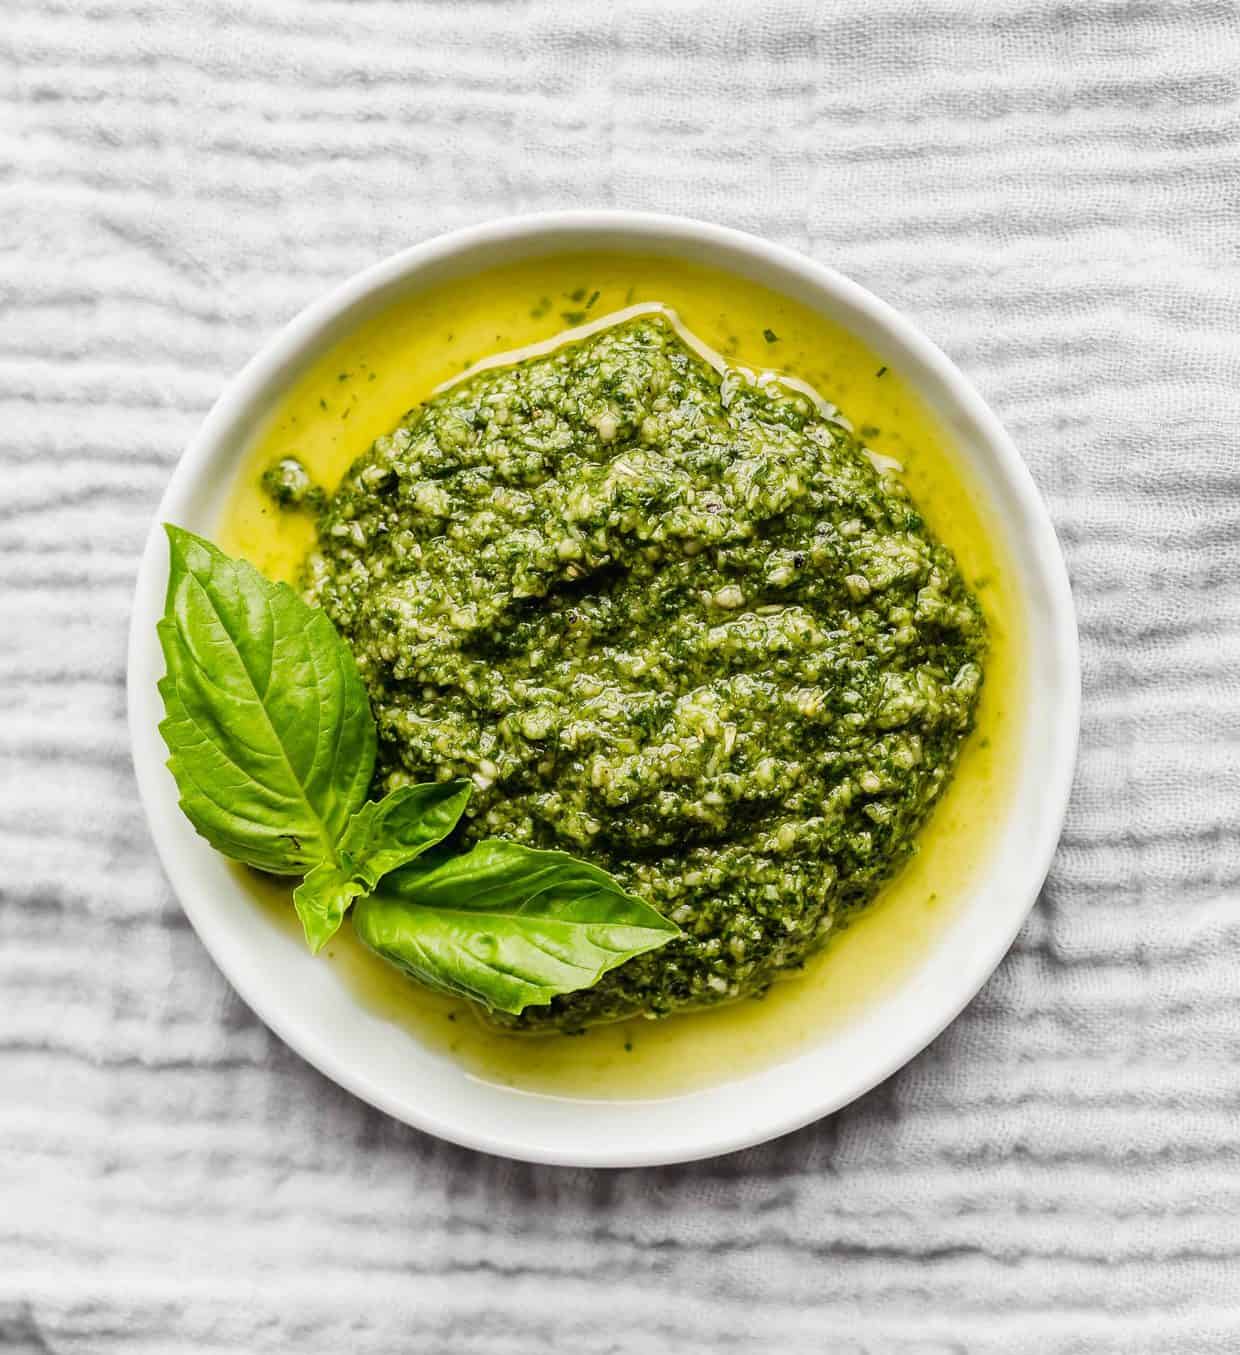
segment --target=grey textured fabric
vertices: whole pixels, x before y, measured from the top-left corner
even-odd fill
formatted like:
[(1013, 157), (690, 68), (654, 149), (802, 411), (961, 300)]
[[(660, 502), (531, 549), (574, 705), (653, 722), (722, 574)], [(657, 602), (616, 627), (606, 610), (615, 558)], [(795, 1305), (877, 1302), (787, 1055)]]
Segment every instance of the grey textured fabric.
[[(1240, 1348), (1240, 339), (1240, 15), (1230, 3), (768, 3), (284, 3), (9, 0), (0, 19), (0, 559), (0, 1347), (20, 1352), (528, 1352), (1234, 1351)], [(837, 266), (907, 311), (968, 370), (1016, 438), (1050, 504), (1071, 566), (1085, 654), (1085, 724), (1076, 793), (1050, 883), (1011, 955), (977, 1001), (924, 1056), (847, 1111), (765, 1148), (686, 1168), (613, 1174), (528, 1168), (474, 1155), (409, 1131), (337, 1090), (272, 1038), (232, 993), (190, 931), (159, 870), (135, 796), (124, 722), (124, 637), (137, 556), (171, 466), (226, 377), (283, 321), (328, 285), (406, 243), (499, 214), (568, 205), (622, 205), (688, 213), (759, 232)]]

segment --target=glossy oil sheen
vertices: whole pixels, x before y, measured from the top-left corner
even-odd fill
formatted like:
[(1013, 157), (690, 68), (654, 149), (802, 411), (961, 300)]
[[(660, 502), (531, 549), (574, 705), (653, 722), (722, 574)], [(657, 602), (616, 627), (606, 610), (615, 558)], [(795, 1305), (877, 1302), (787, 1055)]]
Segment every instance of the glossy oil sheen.
[[(906, 979), (941, 936), (986, 854), (1019, 753), (1020, 633), (1017, 608), (1001, 553), (941, 432), (883, 357), (805, 306), (732, 277), (672, 261), (631, 256), (566, 255), (509, 267), (420, 294), (370, 320), (304, 372), (266, 424), (216, 534), (225, 551), (244, 555), (272, 577), (293, 579), (314, 535), (310, 518), (277, 511), (257, 485), (262, 469), (282, 456), (295, 455), (331, 490), (349, 463), (439, 384), (489, 354), (540, 341), (588, 318), (643, 301), (664, 302), (704, 342), (743, 366), (784, 369), (816, 387), (849, 417), (870, 449), (903, 463), (903, 477), (933, 531), (952, 549), (985, 609), (991, 643), (976, 729), (965, 745), (953, 782), (932, 814), (912, 863), (801, 974), (777, 983), (765, 997), (657, 1022), (639, 1019), (573, 1036), (514, 1037), (497, 1034), (480, 1023), (468, 1005), (421, 990), (358, 945), (346, 927), (324, 953), (359, 1001), (423, 1045), (455, 1058), (472, 1075), (533, 1091), (597, 1098), (663, 1096), (740, 1077), (800, 1051)], [(297, 929), (286, 890), (250, 882), (275, 924)]]

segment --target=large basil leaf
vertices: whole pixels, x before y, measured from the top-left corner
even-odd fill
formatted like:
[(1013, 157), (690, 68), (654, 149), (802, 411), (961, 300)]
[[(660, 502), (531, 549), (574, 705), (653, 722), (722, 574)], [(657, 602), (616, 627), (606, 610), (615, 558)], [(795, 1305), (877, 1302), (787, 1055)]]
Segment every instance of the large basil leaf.
[(288, 585), (270, 582), (244, 561), (230, 559), (210, 543), (182, 529), (168, 525), (171, 566), (165, 614), (157, 629), (168, 669), (159, 686), (167, 715), (160, 728), (171, 755), (169, 764), (180, 790), (181, 806), (197, 830), (224, 855), (276, 874), (302, 874), (330, 858), (352, 815), (365, 801), (376, 754), (374, 723), (353, 656), (322, 611), (306, 605)]
[(641, 899), (624, 891), (604, 870), (559, 852), (534, 850), (502, 840), (486, 840), (461, 855), (431, 854), (384, 879), (376, 892), (358, 902), (353, 911), (354, 927), (364, 944), (430, 987), (466, 996), (489, 1007), (516, 1014), (531, 1005), (544, 1005), (557, 995), (592, 986), (607, 971), (676, 937), (680, 930)]
[(326, 862), (313, 869), (294, 894), (294, 902), (310, 948), (316, 954), (338, 929), (353, 899), (373, 889), (383, 876), (407, 864), (452, 833), (466, 805), (473, 785), (467, 780), (442, 783), (427, 783), (399, 788), (379, 801), (366, 803), (352, 816), (337, 849), (340, 863)]

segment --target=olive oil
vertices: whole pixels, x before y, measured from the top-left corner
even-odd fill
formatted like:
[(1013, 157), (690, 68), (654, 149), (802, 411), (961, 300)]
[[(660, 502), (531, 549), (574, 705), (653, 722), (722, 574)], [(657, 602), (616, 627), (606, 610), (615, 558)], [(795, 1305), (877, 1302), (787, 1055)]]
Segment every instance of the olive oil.
[[(794, 1055), (890, 992), (935, 946), (986, 853), (989, 830), (1019, 753), (1017, 722), (1005, 718), (1020, 700), (1018, 611), (1002, 556), (941, 430), (882, 355), (793, 300), (724, 275), (670, 260), (615, 255), (567, 255), (499, 269), (413, 296), (366, 322), (301, 374), (257, 440), (216, 536), (224, 550), (245, 556), (272, 577), (293, 579), (314, 537), (311, 516), (278, 511), (259, 485), (262, 471), (282, 457), (295, 456), (330, 491), (353, 460), (436, 387), (485, 357), (551, 338), (563, 330), (642, 302), (663, 302), (705, 344), (742, 366), (788, 371), (839, 405), (872, 451), (894, 460), (932, 530), (951, 548), (986, 612), (991, 644), (975, 731), (965, 745), (954, 780), (926, 824), (915, 859), (800, 974), (776, 983), (766, 996), (659, 1021), (633, 1020), (571, 1036), (511, 1037), (484, 1026), (470, 1006), (416, 987), (357, 943), (346, 925), (325, 954), (357, 999), (424, 1045), (454, 1058), (472, 1075), (532, 1091), (602, 1098), (661, 1096), (732, 1079)], [(278, 924), (297, 930), (287, 890), (249, 881)]]

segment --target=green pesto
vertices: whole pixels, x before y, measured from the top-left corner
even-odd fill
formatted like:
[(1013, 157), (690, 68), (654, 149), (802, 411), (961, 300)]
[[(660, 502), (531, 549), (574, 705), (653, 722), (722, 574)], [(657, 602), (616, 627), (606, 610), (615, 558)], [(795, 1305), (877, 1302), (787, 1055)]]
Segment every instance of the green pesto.
[(657, 315), (628, 320), (547, 356), (468, 377), (411, 413), (353, 465), (321, 516), (318, 547), (306, 564), (305, 586), (352, 646), (370, 694), (381, 740), (376, 791), (430, 778), (471, 777), (476, 787), (462, 830), (465, 841), (492, 835), (567, 851), (601, 865), (685, 929), (683, 938), (610, 972), (598, 985), (506, 1021), (522, 1028), (574, 1028), (639, 1012), (656, 1015), (763, 991), (780, 972), (799, 965), (904, 862), (972, 724), (985, 645), (983, 619), (949, 552), (932, 538), (900, 483), (877, 471), (845, 424), (793, 390), (714, 371)]
[(303, 464), (296, 457), (286, 457), (275, 462), (265, 470), (262, 476), (262, 485), (264, 490), (280, 508), (288, 510), (302, 509), (317, 511), (322, 508), (325, 498), (322, 489), (314, 484)]

